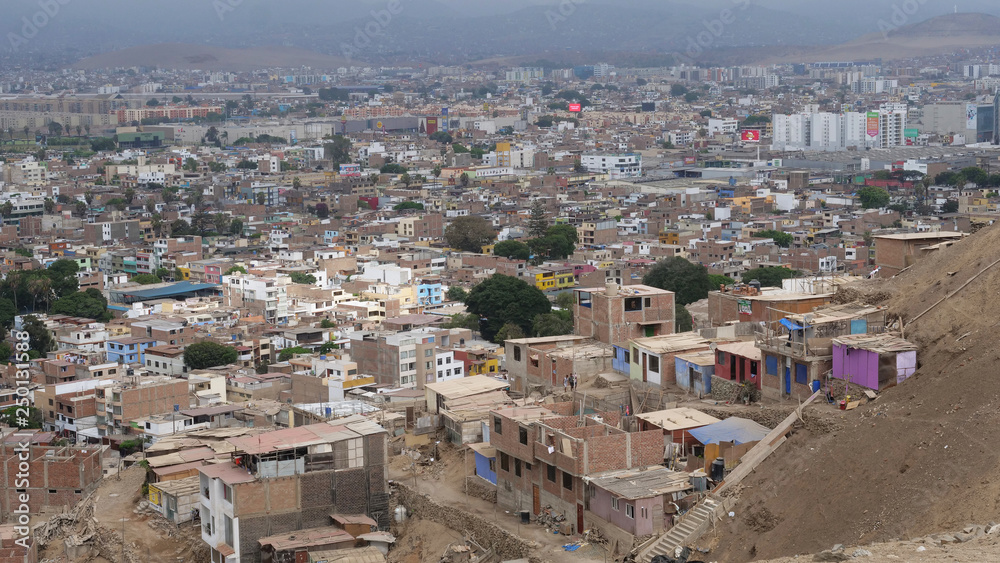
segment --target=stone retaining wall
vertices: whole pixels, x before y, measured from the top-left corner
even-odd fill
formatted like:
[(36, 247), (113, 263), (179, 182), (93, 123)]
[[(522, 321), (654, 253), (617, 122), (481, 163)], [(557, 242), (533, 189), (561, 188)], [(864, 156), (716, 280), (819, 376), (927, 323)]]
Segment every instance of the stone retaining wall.
[(462, 534), (467, 534), (476, 542), (485, 548), (493, 548), (502, 560), (528, 558), (531, 563), (538, 563), (542, 561), (534, 554), (538, 551), (537, 544), (530, 543), (484, 519), (453, 506), (443, 506), (432, 500), (427, 495), (416, 492), (399, 482), (394, 482), (395, 493), (398, 503), (406, 507), (411, 517), (416, 517), (435, 522)]

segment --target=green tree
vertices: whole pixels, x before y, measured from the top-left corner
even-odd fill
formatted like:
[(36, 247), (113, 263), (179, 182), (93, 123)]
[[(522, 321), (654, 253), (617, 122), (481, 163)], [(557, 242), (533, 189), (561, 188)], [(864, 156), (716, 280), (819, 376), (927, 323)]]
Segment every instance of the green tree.
[(332, 167), (336, 168), (343, 164), (348, 164), (352, 162), (351, 156), (352, 144), (349, 138), (342, 135), (334, 135), (330, 142), (324, 143), (324, 154), (326, 158), (331, 160)]
[(552, 313), (537, 315), (533, 321), (533, 334), (537, 337), (559, 336), (573, 333), (573, 323), (572, 316), (560, 315), (558, 311)]
[(531, 250), (527, 244), (516, 240), (506, 240), (497, 243), (494, 247), (493, 251), (494, 255), (504, 257), (515, 260), (528, 260), (531, 254)]
[(577, 302), (577, 299), (575, 293), (571, 291), (565, 291), (558, 294), (555, 299), (555, 305), (564, 310), (572, 312)]
[(8, 330), (13, 326), (17, 311), (12, 300), (5, 297), (0, 297), (0, 326)]
[(155, 270), (153, 275), (162, 280), (170, 277), (170, 273), (169, 269), (160, 267)]
[(512, 323), (505, 323), (494, 337), (493, 341), (499, 344), (503, 344), (505, 341), (525, 338), (527, 336), (524, 330), (519, 325)]
[(241, 235), (243, 231), (243, 221), (235, 217), (230, 223), (229, 230), (230, 234), (237, 235)]
[[(22, 429), (41, 429), (43, 421), (42, 411), (35, 407), (24, 407), (12, 406), (0, 411), (0, 423), (10, 427)], [(27, 413), (27, 416), (21, 416)]]
[(688, 93), (688, 89), (684, 85), (677, 83), (673, 83), (670, 88), (670, 95), (674, 97), (679, 97), (684, 95)]
[(235, 273), (247, 274), (247, 270), (243, 267), (239, 265), (235, 265), (226, 270), (225, 275), (232, 275)]
[(879, 170), (874, 172), (873, 178), (880, 181), (889, 180), (891, 177), (889, 170)]
[(741, 277), (744, 283), (756, 280), (763, 286), (770, 287), (781, 287), (783, 279), (789, 279), (798, 276), (801, 272), (782, 267), (761, 267), (749, 270), (743, 273)]
[(966, 181), (976, 184), (978, 186), (983, 186), (988, 184), (988, 174), (980, 168), (976, 167), (966, 167), (961, 170), (960, 175), (964, 177)]
[(679, 305), (676, 309), (675, 314), (676, 332), (688, 332), (693, 330), (693, 320), (689, 311), (683, 305)]
[(949, 199), (943, 204), (942, 209), (942, 213), (957, 213), (959, 209), (959, 203), (955, 200)]
[(188, 157), (185, 161), (182, 167), (184, 170), (193, 172), (197, 170), (198, 166), (198, 161), (192, 157)]
[(736, 281), (732, 278), (727, 276), (714, 274), (709, 274), (708, 276), (712, 290), (715, 290), (724, 285), (725, 286), (733, 285)]
[(424, 210), (424, 206), (422, 203), (411, 201), (405, 201), (395, 205), (393, 208), (396, 211), (401, 211), (410, 209), (417, 210)]
[(79, 272), (79, 265), (75, 260), (59, 259), (52, 263), (46, 271), (46, 275), (52, 281), (52, 290), (58, 298), (68, 295), (77, 291), (79, 286), (78, 285), (77, 273)]
[(482, 247), (493, 241), (496, 237), (496, 232), (491, 223), (479, 216), (463, 216), (455, 219), (445, 230), (445, 240), (450, 247), (469, 252), (482, 252)]
[(311, 285), (316, 283), (316, 277), (311, 274), (300, 272), (295, 271), (291, 272), (290, 276), (293, 283)]
[(320, 324), (320, 328), (336, 328), (337, 326), (338, 325), (334, 322), (328, 319), (325, 318), (321, 320)]
[(155, 107), (160, 105), (160, 101), (156, 98), (152, 98), (146, 102), (146, 105), (150, 107)]
[(789, 248), (795, 238), (791, 235), (782, 231), (771, 229), (759, 231), (751, 236), (754, 238), (769, 238), (774, 240), (776, 245), (783, 248)]
[(329, 217), (329, 206), (325, 203), (318, 203), (315, 207), (315, 212), (317, 217), (321, 219), (325, 219), (325, 218)]
[(535, 199), (532, 204), (528, 224), (528, 236), (535, 238), (544, 236), (549, 226), (544, 204), (540, 199)]
[(484, 338), (497, 342), (497, 333), (509, 322), (519, 327), (524, 335), (532, 332), (534, 318), (538, 315), (548, 314), (551, 310), (551, 303), (540, 290), (518, 278), (500, 274), (496, 274), (474, 287), (466, 300), (466, 310), (484, 320), (480, 324)]
[(407, 173), (407, 169), (401, 165), (396, 163), (385, 163), (380, 169), (380, 173), (385, 174), (394, 174), (401, 175)]
[(133, 276), (130, 281), (137, 283), (141, 285), (147, 285), (161, 283), (162, 279), (152, 274), (138, 274), (140, 275)]
[(334, 350), (339, 349), (339, 344), (333, 341), (328, 341), (321, 345), (317, 351), (321, 354), (327, 354)]
[(475, 331), (479, 329), (479, 317), (474, 314), (467, 314), (459, 313), (450, 316), (440, 327), (447, 329), (456, 328), (463, 328)]
[(238, 352), (234, 347), (222, 345), (211, 341), (203, 341), (188, 345), (185, 347), (183, 356), (185, 365), (192, 369), (204, 369), (232, 364), (236, 362), (238, 358)]
[(705, 267), (691, 262), (681, 257), (670, 257), (656, 263), (643, 278), (643, 284), (674, 292), (676, 304), (686, 305), (706, 298), (712, 287)]
[(107, 322), (113, 317), (107, 306), (107, 300), (100, 291), (94, 288), (90, 288), (83, 292), (74, 292), (58, 299), (53, 303), (50, 309), (50, 313), (91, 318), (101, 322)]
[(0, 365), (5, 365), (10, 362), (11, 358), (14, 354), (14, 350), (10, 343), (4, 341), (0, 341)]
[(446, 298), (450, 301), (464, 302), (468, 295), (468, 293), (465, 289), (460, 286), (451, 286), (446, 293)]
[(33, 315), (29, 315), (23, 319), (22, 327), (22, 331), (29, 335), (29, 347), (39, 353), (40, 357), (55, 348), (55, 344), (51, 333), (42, 321)]
[(277, 359), (281, 362), (285, 362), (291, 360), (295, 355), (310, 354), (312, 353), (312, 351), (302, 347), (298, 346), (296, 347), (286, 348), (280, 351)]
[(877, 209), (886, 207), (889, 203), (890, 199), (889, 193), (885, 189), (871, 186), (866, 186), (861, 188), (857, 192), (859, 202), (864, 209)]

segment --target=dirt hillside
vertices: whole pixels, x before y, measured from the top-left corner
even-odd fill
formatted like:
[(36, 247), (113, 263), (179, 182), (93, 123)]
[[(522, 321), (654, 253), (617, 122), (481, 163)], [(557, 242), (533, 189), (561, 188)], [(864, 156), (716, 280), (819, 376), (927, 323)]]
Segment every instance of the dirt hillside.
[(1000, 289), (1000, 262), (921, 318), (911, 320), (1000, 258), (1000, 226), (983, 230), (937, 256), (928, 257), (894, 279), (882, 282), (867, 282), (860, 290), (885, 295), (891, 312), (903, 316), (905, 337), (920, 345), (917, 374), (903, 384), (887, 390), (875, 401), (842, 415), (845, 423), (833, 433), (822, 434), (800, 429), (742, 485), (736, 517), (728, 520), (702, 542), (714, 544), (713, 560), (745, 561), (819, 552), (836, 544), (854, 545), (908, 538), (1000, 519), (1000, 435), (994, 431), (1000, 421), (1000, 350), (994, 339), (1000, 332), (1000, 317), (994, 313)]

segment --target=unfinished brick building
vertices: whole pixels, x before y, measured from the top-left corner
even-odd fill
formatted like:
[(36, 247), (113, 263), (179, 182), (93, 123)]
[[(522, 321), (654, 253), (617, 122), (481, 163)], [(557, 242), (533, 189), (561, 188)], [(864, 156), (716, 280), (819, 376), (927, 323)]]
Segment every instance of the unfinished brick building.
[(675, 296), (673, 292), (639, 284), (620, 288), (615, 282), (609, 282), (604, 289), (575, 289), (577, 300), (574, 310), (576, 334), (597, 340), (606, 344), (617, 344), (636, 338), (671, 334), (675, 332)]
[(587, 528), (588, 496), (584, 479), (589, 476), (613, 470), (638, 468), (661, 464), (664, 456), (664, 438), (660, 431), (627, 432), (618, 428), (621, 416), (616, 412), (604, 412), (582, 417), (574, 413), (575, 403), (560, 403), (543, 407), (514, 407), (492, 411), (489, 442), (497, 451), (497, 503), (506, 510), (528, 510), (533, 514), (539, 514), (544, 506), (551, 506), (554, 511), (563, 515), (574, 534)]
[[(0, 444), (0, 458), (3, 462), (4, 487), (0, 487), (0, 522), (9, 521), (12, 511), (19, 505), (18, 496), (23, 493), (29, 494), (30, 514), (37, 514), (46, 509), (69, 509), (97, 488), (103, 477), (101, 448), (89, 446), (27, 446), (29, 469), (26, 473), (19, 471), (21, 449), (18, 443), (30, 439), (30, 435), (12, 434)], [(28, 474), (27, 480), (18, 474)]]
[(229, 439), (234, 449), (232, 462), (199, 467), (201, 483), (200, 514), (203, 540), (211, 547), (211, 561), (221, 563), (261, 562), (260, 538), (294, 531), (331, 525), (331, 514), (365, 515), (376, 521), (380, 529), (388, 529), (390, 520), (387, 481), (387, 431), (376, 423), (358, 418), (285, 429), (250, 437)]

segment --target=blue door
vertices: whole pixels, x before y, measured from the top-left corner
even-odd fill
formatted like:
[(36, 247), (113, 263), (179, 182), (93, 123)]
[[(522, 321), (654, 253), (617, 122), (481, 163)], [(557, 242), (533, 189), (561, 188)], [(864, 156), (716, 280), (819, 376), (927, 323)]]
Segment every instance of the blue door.
[(786, 367), (785, 372), (785, 393), (790, 395), (791, 387), (791, 372), (790, 368)]

